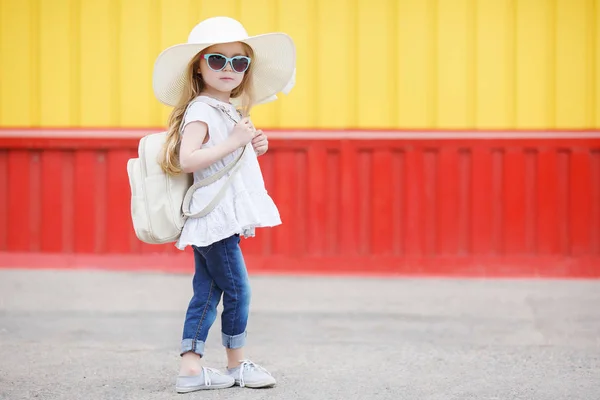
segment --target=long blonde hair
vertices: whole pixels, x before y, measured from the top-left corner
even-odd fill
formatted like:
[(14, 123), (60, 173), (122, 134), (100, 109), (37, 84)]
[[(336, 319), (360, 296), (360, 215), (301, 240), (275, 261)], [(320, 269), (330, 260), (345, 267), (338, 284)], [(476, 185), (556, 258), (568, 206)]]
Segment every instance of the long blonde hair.
[[(179, 175), (182, 171), (179, 160), (179, 154), (181, 142), (181, 136), (179, 131), (182, 123), (185, 112), (189, 103), (203, 92), (206, 85), (201, 75), (197, 73), (202, 57), (209, 49), (205, 49), (194, 57), (187, 66), (184, 79), (184, 85), (179, 103), (175, 106), (170, 115), (168, 121), (168, 131), (166, 141), (161, 154), (160, 165), (164, 172), (171, 175)], [(234, 89), (231, 94), (232, 98), (241, 98), (241, 111), (243, 116), (248, 116), (254, 104), (254, 97), (252, 92), (253, 74), (253, 69), (254, 59), (252, 61), (239, 86)], [(245, 43), (242, 43), (249, 57), (253, 59), (254, 54), (252, 48)]]

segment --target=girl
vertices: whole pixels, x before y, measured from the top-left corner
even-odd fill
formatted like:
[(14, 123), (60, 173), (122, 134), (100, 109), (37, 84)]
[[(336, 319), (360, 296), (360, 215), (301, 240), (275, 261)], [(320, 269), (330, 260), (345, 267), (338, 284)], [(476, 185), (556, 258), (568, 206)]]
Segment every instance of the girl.
[[(257, 158), (268, 150), (267, 137), (259, 130), (255, 130), (248, 116), (252, 106), (275, 98), (276, 93), (289, 90), (295, 70), (295, 47), (290, 37), (279, 32), (250, 37), (238, 21), (223, 16), (205, 20), (192, 29), (187, 43), (170, 47), (160, 54), (155, 64), (153, 76), (153, 90), (159, 101), (174, 108), (169, 119), (169, 130), (161, 161), (162, 167), (168, 174), (193, 173), (195, 182), (207, 179), (213, 182), (194, 191), (190, 207), (192, 214), (205, 209), (209, 203), (216, 204), (205, 216), (187, 219), (176, 246), (182, 250), (189, 246), (193, 248), (195, 263), (195, 274), (193, 278), (193, 294), (186, 313), (180, 351), (182, 361), (175, 391), (182, 393), (205, 389), (225, 388), (237, 385), (255, 388), (273, 386), (277, 382), (267, 370), (244, 357), (243, 348), (246, 342), (250, 295), (248, 275), (239, 245), (241, 237), (253, 237), (257, 227), (271, 227), (281, 224), (278, 209), (266, 191)], [(215, 321), (221, 296), (223, 300), (221, 334), (228, 361), (225, 373), (206, 367), (201, 363), (209, 330)]]

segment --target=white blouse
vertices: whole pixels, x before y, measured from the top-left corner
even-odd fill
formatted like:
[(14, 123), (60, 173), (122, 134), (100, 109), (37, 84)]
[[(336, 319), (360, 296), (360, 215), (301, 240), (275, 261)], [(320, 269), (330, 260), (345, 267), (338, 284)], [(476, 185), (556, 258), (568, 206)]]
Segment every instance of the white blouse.
[[(198, 218), (187, 218), (180, 237), (176, 244), (177, 248), (183, 250), (189, 245), (203, 247), (236, 234), (246, 237), (255, 236), (255, 227), (272, 227), (282, 223), (276, 206), (266, 190), (262, 174), (255, 151), (250, 142), (241, 161), (240, 168), (219, 204), (206, 216)], [(226, 139), (234, 127), (234, 122), (221, 111), (203, 102), (229, 107), (233, 116), (239, 115), (234, 106), (207, 96), (198, 96), (203, 100), (192, 102), (188, 107), (180, 132), (189, 122), (200, 121), (207, 123), (209, 139), (202, 147), (212, 147)], [(194, 213), (202, 210), (217, 194), (231, 172), (207, 186), (198, 189), (194, 192), (189, 210)], [(242, 149), (238, 149), (205, 169), (193, 172), (194, 182), (201, 180), (222, 169), (239, 155)]]

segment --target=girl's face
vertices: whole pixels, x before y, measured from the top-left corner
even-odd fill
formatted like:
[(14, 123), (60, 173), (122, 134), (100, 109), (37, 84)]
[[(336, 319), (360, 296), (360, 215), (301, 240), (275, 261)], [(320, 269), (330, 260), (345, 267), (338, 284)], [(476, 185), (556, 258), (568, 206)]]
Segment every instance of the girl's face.
[[(229, 94), (233, 90), (240, 85), (242, 81), (249, 64), (248, 60), (244, 58), (235, 58), (237, 56), (247, 56), (246, 52), (241, 42), (218, 44), (210, 47), (203, 51), (203, 54), (200, 60), (200, 72), (205, 83), (209, 88), (218, 92)], [(225, 61), (223, 56), (227, 58), (234, 58), (231, 62), (231, 60)]]

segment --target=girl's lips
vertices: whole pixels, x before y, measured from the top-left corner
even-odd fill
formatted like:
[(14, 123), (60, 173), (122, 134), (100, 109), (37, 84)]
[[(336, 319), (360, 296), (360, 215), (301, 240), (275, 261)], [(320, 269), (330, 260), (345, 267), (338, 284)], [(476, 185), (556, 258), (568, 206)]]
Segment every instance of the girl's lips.
[(224, 80), (231, 81), (233, 80), (233, 78), (225, 77), (221, 78), (220, 79), (220, 80)]

